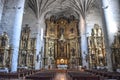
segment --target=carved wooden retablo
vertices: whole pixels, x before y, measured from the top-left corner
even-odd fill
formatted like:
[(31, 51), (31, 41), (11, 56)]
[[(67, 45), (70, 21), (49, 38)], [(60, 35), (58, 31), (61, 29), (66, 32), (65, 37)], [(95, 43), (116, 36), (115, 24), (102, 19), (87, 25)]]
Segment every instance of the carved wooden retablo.
[(89, 62), (90, 68), (93, 68), (106, 66), (106, 54), (105, 49), (104, 38), (102, 30), (101, 26), (100, 28), (98, 24), (95, 24), (93, 30), (92, 28), (91, 36), (88, 37), (88, 48), (89, 58)]
[(35, 56), (36, 50), (35, 48), (36, 44), (35, 46), (36, 42), (36, 38), (30, 38), (30, 31), (31, 33), (30, 26), (29, 28), (27, 24), (26, 26), (22, 28), (20, 42), (19, 57), (18, 63), (18, 67), (23, 67), (24, 68), (25, 67), (30, 68), (34, 68), (35, 64)]
[(46, 19), (46, 27), (45, 44), (45, 53), (44, 58), (45, 56), (44, 65), (55, 65), (57, 68), (57, 65), (68, 65), (69, 67), (74, 65), (75, 64), (76, 66), (81, 64), (81, 50), (79, 41), (80, 37), (77, 35), (79, 35), (78, 28), (78, 20), (75, 19), (74, 16), (72, 16), (69, 18), (63, 17), (57, 18), (54, 16), (53, 15), (50, 19)]

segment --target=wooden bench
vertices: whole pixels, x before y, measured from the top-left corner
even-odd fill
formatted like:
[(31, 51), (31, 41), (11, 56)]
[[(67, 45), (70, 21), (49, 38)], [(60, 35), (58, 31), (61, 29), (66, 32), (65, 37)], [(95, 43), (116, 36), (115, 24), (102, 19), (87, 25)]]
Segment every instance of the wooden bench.
[(110, 79), (116, 79), (120, 80), (120, 73), (116, 72), (111, 72), (100, 70), (86, 70), (86, 72), (92, 73), (96, 75), (97, 75)]
[(0, 78), (9, 79), (20, 79), (18, 78), (23, 77), (23, 74), (21, 73), (16, 73), (18, 72), (14, 73), (10, 73), (0, 74)]
[(77, 71), (76, 72), (72, 71), (70, 72), (68, 72), (68, 74), (71, 78), (73, 80), (100, 80), (99, 76), (94, 75), (89, 73)]
[(55, 72), (47, 71), (42, 71), (37, 73), (36, 73), (32, 75), (26, 76), (25, 79), (38, 80), (53, 80)]
[(22, 78), (28, 75), (34, 74), (33, 73), (33, 71), (31, 70), (27, 70), (23, 71), (16, 72), (6, 73), (0, 73), (0, 78), (7, 79), (18, 79), (22, 77)]

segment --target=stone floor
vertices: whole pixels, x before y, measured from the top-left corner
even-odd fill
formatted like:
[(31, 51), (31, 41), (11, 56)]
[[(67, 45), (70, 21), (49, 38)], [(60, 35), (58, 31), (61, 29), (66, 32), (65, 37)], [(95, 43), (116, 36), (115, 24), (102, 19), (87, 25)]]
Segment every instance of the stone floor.
[[(72, 80), (70, 78), (66, 73), (62, 72), (60, 73), (56, 73), (54, 80)], [(100, 80), (118, 80), (116, 79), (106, 79), (102, 77), (100, 77)]]
[(66, 73), (57, 73), (54, 80), (68, 80), (67, 77)]

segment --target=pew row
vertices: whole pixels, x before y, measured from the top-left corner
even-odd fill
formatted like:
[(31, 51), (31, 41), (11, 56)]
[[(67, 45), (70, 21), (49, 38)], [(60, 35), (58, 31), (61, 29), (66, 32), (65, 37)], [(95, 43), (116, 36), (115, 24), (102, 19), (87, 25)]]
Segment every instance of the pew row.
[(54, 78), (55, 72), (53, 71), (43, 71), (36, 73), (32, 75), (26, 76), (25, 79), (28, 80), (53, 80)]
[(100, 80), (99, 76), (94, 75), (86, 72), (74, 71), (68, 71), (67, 73), (70, 77), (72, 80)]
[(34, 74), (35, 73), (40, 71), (37, 70), (26, 70), (17, 72), (5, 73), (0, 73), (0, 79), (18, 79), (23, 78), (28, 75)]
[(104, 77), (108, 79), (115, 79), (120, 80), (120, 73), (116, 72), (111, 72), (100, 70), (84, 70), (87, 72), (97, 75)]

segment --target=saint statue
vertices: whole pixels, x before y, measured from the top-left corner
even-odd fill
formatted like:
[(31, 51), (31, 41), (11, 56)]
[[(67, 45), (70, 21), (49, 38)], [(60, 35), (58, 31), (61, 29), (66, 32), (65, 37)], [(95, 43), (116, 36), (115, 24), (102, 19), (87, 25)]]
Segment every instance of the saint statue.
[(62, 35), (64, 33), (64, 29), (62, 28), (60, 28), (60, 34)]
[(3, 64), (3, 59), (4, 59), (3, 55), (0, 55), (0, 64)]
[(75, 49), (73, 47), (71, 50), (72, 54), (72, 56), (75, 56)]
[(100, 65), (103, 65), (103, 56), (101, 48), (99, 48), (98, 53), (98, 60)]
[(6, 32), (3, 32), (1, 39), (1, 46), (7, 46), (9, 41), (8, 38), (8, 36)]
[(102, 34), (101, 28), (98, 28), (98, 36), (101, 36)]

